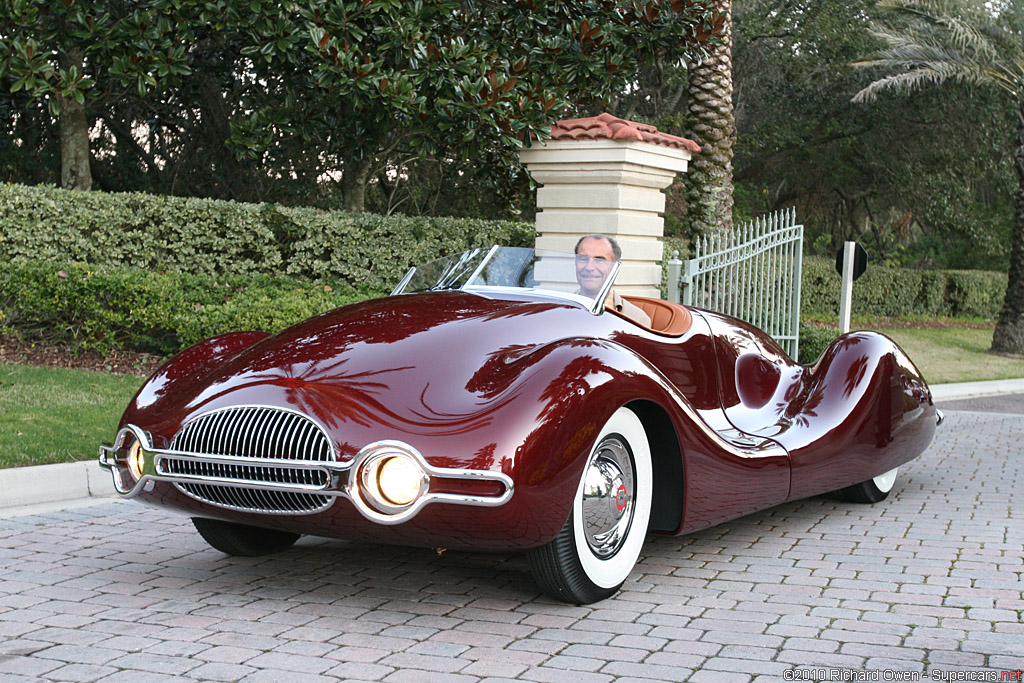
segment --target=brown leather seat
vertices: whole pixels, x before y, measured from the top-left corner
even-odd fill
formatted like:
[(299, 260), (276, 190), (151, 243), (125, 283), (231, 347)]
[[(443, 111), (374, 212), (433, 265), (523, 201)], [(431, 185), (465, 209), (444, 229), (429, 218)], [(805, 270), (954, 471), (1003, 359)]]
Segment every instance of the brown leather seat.
[(643, 310), (651, 320), (650, 330), (659, 334), (676, 337), (685, 334), (690, 328), (692, 324), (692, 315), (688, 309), (682, 305), (658, 299), (628, 295), (622, 297)]

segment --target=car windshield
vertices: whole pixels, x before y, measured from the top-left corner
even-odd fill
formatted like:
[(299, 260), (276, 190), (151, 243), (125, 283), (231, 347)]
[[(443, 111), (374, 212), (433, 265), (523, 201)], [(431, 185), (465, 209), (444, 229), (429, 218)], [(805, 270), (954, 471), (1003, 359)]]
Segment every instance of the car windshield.
[(407, 294), (431, 291), (456, 290), (474, 291), (482, 293), (516, 290), (567, 299), (581, 303), (593, 312), (599, 312), (618, 271), (619, 263), (561, 252), (525, 248), (496, 246), (489, 249), (473, 249), (412, 267), (391, 294)]

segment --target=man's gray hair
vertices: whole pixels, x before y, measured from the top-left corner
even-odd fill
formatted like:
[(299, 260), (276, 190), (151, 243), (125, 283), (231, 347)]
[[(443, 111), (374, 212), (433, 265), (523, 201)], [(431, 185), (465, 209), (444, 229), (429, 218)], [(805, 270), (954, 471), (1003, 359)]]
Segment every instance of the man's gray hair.
[(574, 253), (578, 253), (580, 245), (585, 239), (600, 239), (608, 241), (612, 248), (613, 256), (615, 261), (620, 261), (622, 253), (620, 246), (614, 238), (603, 234), (593, 233), (584, 236), (579, 239), (574, 249)]

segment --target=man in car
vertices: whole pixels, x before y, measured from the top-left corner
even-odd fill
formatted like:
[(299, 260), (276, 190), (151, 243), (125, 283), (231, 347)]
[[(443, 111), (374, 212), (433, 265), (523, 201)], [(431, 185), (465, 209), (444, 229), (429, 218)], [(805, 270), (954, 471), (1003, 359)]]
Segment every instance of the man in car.
[[(575, 247), (576, 261), (575, 260), (576, 277), (580, 288), (577, 293), (593, 298), (596, 298), (614, 263), (621, 259), (621, 248), (613, 238), (600, 234), (591, 234), (580, 238)], [(610, 305), (630, 319), (649, 328), (652, 321), (642, 309), (626, 300), (613, 290), (606, 299), (606, 305)]]

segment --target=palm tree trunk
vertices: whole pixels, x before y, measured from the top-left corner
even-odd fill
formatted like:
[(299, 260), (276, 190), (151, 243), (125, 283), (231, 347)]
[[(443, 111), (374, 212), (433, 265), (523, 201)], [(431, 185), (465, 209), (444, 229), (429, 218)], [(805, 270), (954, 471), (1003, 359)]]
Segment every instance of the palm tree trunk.
[(687, 203), (685, 227), (690, 233), (704, 234), (730, 230), (732, 226), (733, 192), (732, 161), (736, 131), (733, 112), (732, 49), (732, 20), (730, 0), (715, 0), (711, 3), (714, 11), (725, 17), (720, 44), (708, 46), (709, 53), (703, 63), (689, 67), (687, 135), (701, 146), (701, 153), (694, 155), (684, 179)]
[(1015, 195), (1015, 210), (1011, 241), (1010, 265), (1008, 275), (1008, 283), (1003, 306), (993, 336), (992, 352), (1004, 354), (1024, 355), (1024, 102), (1021, 102), (1018, 113), (1017, 137), (1014, 156), (1015, 169), (1018, 181), (1018, 185)]

